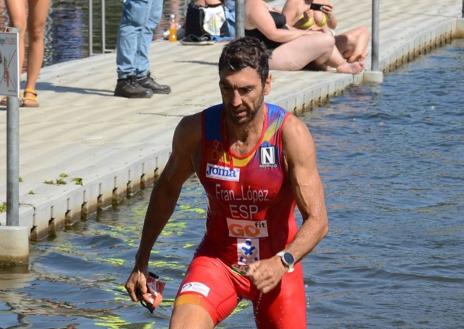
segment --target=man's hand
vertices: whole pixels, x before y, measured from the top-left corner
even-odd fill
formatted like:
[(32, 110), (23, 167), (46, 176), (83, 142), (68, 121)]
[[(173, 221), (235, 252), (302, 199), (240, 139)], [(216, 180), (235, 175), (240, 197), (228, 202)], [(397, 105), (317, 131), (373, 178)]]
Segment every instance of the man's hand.
[(131, 273), (125, 285), (126, 290), (131, 298), (131, 300), (135, 302), (141, 300), (142, 296), (147, 293), (147, 273), (141, 271), (137, 268), (134, 268)]
[(258, 261), (253, 263), (249, 265), (246, 275), (253, 283), (262, 293), (266, 293), (274, 289), (281, 280), (282, 276), (289, 270), (284, 266), (280, 257), (275, 255), (274, 257), (267, 259)]

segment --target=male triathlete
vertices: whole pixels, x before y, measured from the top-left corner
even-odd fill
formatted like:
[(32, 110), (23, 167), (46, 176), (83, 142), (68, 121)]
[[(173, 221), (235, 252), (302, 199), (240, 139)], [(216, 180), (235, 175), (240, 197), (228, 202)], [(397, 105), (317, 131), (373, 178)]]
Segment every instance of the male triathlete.
[[(137, 290), (146, 291), (147, 263), (154, 243), (174, 210), (182, 185), (189, 176), (196, 172), (208, 195), (207, 229), (177, 294), (170, 324), (170, 328), (212, 328), (231, 314), (241, 297), (252, 300), (258, 328), (306, 328), (306, 301), (300, 260), (315, 247), (327, 232), (328, 228), (323, 189), (316, 164), (315, 146), (307, 127), (296, 117), (277, 106), (264, 103), (264, 97), (271, 90), (271, 78), (268, 67), (268, 54), (264, 46), (255, 38), (242, 38), (225, 46), (219, 61), (220, 88), (223, 102), (200, 113), (183, 118), (175, 130), (172, 154), (152, 193), (134, 268), (125, 286), (134, 301), (138, 300)], [(299, 207), (304, 223), (298, 229), (294, 216), (295, 203)]]

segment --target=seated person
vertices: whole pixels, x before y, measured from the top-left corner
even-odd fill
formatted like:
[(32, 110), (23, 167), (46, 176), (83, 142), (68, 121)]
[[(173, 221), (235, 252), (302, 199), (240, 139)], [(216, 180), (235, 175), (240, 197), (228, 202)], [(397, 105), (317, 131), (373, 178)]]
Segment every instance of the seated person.
[(280, 70), (301, 70), (307, 68), (314, 68), (324, 70), (330, 67), (335, 68), (337, 72), (355, 74), (361, 72), (364, 68), (363, 64), (357, 61), (350, 63), (349, 64), (335, 48), (335, 39), (331, 34), (308, 30), (301, 30), (288, 26), (285, 16), (269, 8), (263, 0), (245, 0), (245, 35), (249, 36), (253, 36), (261, 40), (265, 44), (268, 49), (272, 50), (272, 55), (269, 64), (271, 69)]
[[(286, 17), (288, 24), (300, 29), (329, 32), (334, 34), (333, 30), (337, 27), (337, 21), (333, 12), (333, 5), (327, 0), (317, 0), (317, 3), (323, 5), (320, 10), (314, 10), (310, 9), (311, 3), (317, 4), (312, 0), (287, 0), (283, 9), (283, 13)], [(358, 61), (363, 63), (367, 55), (367, 50), (369, 38), (369, 32), (366, 27), (361, 26), (343, 33), (339, 35), (335, 35), (336, 47), (344, 58), (350, 63)]]

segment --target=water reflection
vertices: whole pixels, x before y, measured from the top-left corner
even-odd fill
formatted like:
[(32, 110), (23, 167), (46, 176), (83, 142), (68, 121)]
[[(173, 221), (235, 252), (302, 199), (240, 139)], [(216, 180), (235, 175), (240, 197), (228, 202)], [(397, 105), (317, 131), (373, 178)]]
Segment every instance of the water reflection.
[(78, 59), (88, 55), (88, 51), (86, 48), (87, 42), (84, 37), (83, 32), (87, 29), (86, 22), (86, 14), (81, 6), (77, 6), (73, 3), (67, 1), (62, 3), (59, 9), (52, 10), (49, 18), (49, 22), (46, 37), (45, 64), (58, 63), (74, 59)]

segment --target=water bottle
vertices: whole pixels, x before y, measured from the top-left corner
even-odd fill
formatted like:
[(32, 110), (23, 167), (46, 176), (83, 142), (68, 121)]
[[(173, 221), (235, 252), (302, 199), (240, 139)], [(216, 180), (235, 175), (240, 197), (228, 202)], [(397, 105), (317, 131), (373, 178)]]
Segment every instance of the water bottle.
[(177, 41), (177, 25), (174, 13), (170, 15), (169, 26), (169, 40), (170, 42), (174, 42)]

